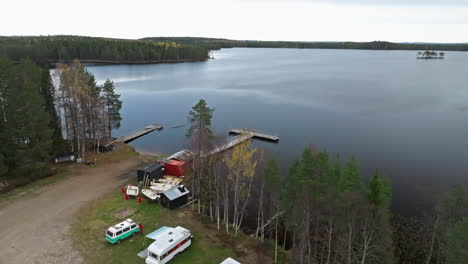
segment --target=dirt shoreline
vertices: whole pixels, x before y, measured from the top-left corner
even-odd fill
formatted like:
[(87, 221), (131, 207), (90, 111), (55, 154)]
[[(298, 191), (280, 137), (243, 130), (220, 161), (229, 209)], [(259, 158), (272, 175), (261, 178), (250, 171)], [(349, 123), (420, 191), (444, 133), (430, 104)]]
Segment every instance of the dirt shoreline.
[(82, 263), (82, 259), (77, 251), (72, 248), (71, 240), (67, 235), (75, 213), (85, 204), (100, 197), (108, 192), (126, 184), (129, 180), (128, 174), (144, 163), (144, 155), (135, 155), (94, 167), (80, 167), (70, 176), (56, 183), (42, 187), (38, 190), (36, 195), (29, 197), (17, 197), (0, 206), (0, 217), (2, 221), (0, 228), (0, 263), (17, 264), (47, 264), (58, 263), (77, 264)]

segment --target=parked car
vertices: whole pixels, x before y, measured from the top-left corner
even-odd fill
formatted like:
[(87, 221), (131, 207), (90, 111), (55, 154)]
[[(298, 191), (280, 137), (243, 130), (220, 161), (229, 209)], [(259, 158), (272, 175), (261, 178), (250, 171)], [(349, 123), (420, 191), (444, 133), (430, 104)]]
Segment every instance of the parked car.
[(124, 239), (130, 236), (133, 236), (141, 231), (140, 225), (135, 222), (131, 219), (128, 219), (120, 223), (109, 228), (108, 229), (106, 233), (105, 238), (109, 243), (114, 244), (118, 244)]

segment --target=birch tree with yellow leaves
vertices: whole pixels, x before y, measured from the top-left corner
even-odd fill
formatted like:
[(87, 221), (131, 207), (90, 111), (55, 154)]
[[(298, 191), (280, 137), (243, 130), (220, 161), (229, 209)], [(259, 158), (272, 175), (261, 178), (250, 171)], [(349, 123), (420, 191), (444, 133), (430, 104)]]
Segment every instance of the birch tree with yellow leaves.
[[(232, 203), (233, 214), (232, 219), (232, 225), (234, 228), (235, 235), (236, 235), (242, 224), (244, 213), (246, 209), (251, 192), (252, 184), (255, 173), (257, 162), (254, 157), (257, 149), (250, 147), (251, 143), (251, 140), (247, 140), (234, 147), (232, 153), (224, 158), (224, 162), (228, 170), (228, 184), (231, 185), (231, 189), (233, 194)], [(229, 232), (228, 226), (229, 224), (229, 218), (225, 219), (226, 231)], [(230, 209), (225, 207), (230, 205), (225, 205), (224, 211), (229, 210)]]

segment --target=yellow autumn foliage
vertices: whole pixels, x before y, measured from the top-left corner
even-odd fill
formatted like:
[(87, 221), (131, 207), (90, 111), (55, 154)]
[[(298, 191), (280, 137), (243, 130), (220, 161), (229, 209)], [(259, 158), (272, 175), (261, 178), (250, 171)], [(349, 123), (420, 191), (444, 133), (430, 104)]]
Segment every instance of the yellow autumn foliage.
[(239, 144), (234, 147), (232, 153), (226, 157), (225, 157), (224, 161), (229, 171), (228, 177), (230, 181), (234, 184), (234, 189), (239, 192), (242, 196), (246, 196), (247, 188), (250, 178), (254, 176), (257, 163), (253, 158), (253, 156), (257, 150), (256, 148), (250, 148), (251, 140), (247, 140)]

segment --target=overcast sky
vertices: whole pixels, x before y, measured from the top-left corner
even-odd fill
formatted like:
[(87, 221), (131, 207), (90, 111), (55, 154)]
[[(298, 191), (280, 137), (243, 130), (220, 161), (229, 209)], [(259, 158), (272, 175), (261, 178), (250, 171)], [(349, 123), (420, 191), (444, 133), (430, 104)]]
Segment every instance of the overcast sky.
[(468, 0), (163, 0), (77, 0), (73, 1), (59, 0), (2, 0), (0, 7), (0, 35), (42, 35), (65, 34), (125, 38), (138, 38), (156, 36), (187, 36), (216, 37), (236, 39), (269, 40), (329, 41), (362, 41), (383, 40), (399, 42), (468, 42)]

